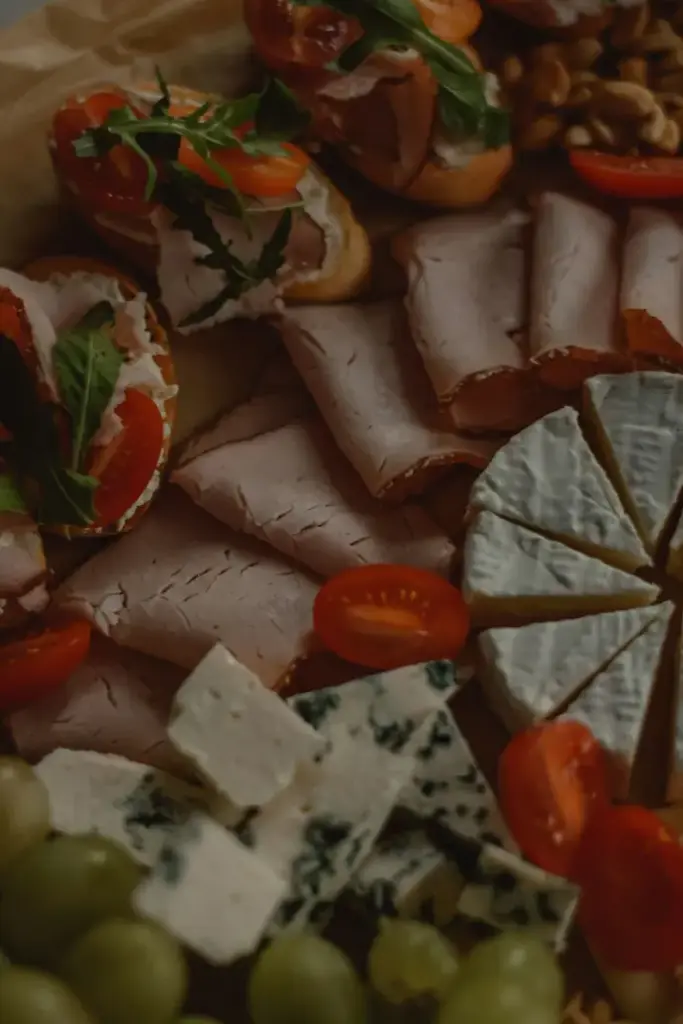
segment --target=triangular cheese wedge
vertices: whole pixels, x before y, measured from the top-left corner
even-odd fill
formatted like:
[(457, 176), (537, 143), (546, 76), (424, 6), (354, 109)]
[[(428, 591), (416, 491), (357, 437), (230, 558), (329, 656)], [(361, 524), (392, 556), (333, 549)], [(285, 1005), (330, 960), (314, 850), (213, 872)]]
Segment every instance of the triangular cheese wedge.
[(575, 615), (636, 607), (653, 603), (659, 594), (658, 588), (622, 571), (489, 512), (479, 514), (468, 532), (464, 554), (463, 593), (476, 616), (501, 618), (533, 615), (541, 620), (561, 614)]
[(519, 433), (500, 450), (475, 482), (470, 497), (470, 508), (477, 511), (485, 509), (543, 531), (584, 551), (626, 569), (634, 569), (650, 562), (635, 528), (622, 506), (617, 494), (604, 471), (593, 455), (583, 435), (574, 409), (566, 407), (545, 417)]
[(618, 798), (625, 798), (628, 793), (633, 766), (657, 678), (665, 641), (674, 606), (669, 603), (660, 606), (661, 612), (654, 622), (621, 651), (600, 674), (596, 676), (568, 708), (562, 718), (580, 721), (587, 726), (609, 755), (613, 778), (613, 793)]
[(486, 668), (481, 677), (490, 703), (512, 732), (533, 722), (553, 715), (620, 651), (662, 614), (660, 605), (643, 608), (605, 613), (575, 619), (533, 624), (521, 627), (490, 629), (480, 634), (479, 641)]
[(632, 515), (649, 551), (654, 551), (683, 486), (683, 376), (661, 372), (643, 372), (620, 375), (598, 376), (586, 382), (585, 391), (587, 410), (596, 429), (605, 462), (627, 510)]

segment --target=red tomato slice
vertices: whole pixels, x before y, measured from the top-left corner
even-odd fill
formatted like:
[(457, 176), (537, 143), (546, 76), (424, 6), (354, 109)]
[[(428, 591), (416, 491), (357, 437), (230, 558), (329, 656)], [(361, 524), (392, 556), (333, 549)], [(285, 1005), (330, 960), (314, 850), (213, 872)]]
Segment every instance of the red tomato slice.
[(620, 197), (642, 199), (656, 199), (675, 198), (683, 196), (683, 158), (669, 157), (631, 156), (607, 154), (596, 151), (573, 150), (570, 154), (570, 161), (573, 168), (584, 181), (604, 193)]
[(32, 329), (26, 314), (23, 302), (9, 289), (0, 286), (0, 333), (13, 341), (19, 350), (28, 368), (36, 376), (38, 369), (38, 357), (34, 346)]
[(602, 749), (592, 734), (583, 724), (569, 720), (562, 720), (538, 725), (517, 734), (508, 745), (500, 758), (498, 770), (500, 805), (507, 824), (523, 852), (535, 863), (549, 872), (567, 877), (573, 877), (573, 864), (586, 823), (596, 809), (608, 806), (608, 777)]
[(60, 175), (77, 193), (80, 201), (96, 210), (137, 215), (147, 215), (154, 207), (143, 199), (149, 171), (143, 159), (136, 153), (124, 145), (116, 145), (103, 157), (78, 157), (74, 150), (74, 143), (88, 129), (102, 125), (110, 111), (128, 106), (138, 117), (144, 117), (144, 113), (133, 105), (124, 92), (107, 91), (94, 94), (84, 100), (70, 99), (55, 115), (52, 126), (53, 158)]
[(314, 606), (314, 627), (320, 639), (331, 651), (347, 661), (381, 670), (430, 660), (457, 657), (466, 639), (470, 624), (469, 611), (459, 591), (437, 575), (420, 569), (397, 565), (372, 565), (347, 570), (330, 579), (319, 591)]
[(101, 482), (95, 494), (96, 526), (104, 528), (116, 523), (138, 500), (147, 487), (158, 465), (164, 441), (162, 416), (155, 402), (143, 392), (133, 389), (127, 389), (124, 400), (116, 409), (116, 413), (123, 423), (123, 429), (106, 448), (96, 450), (88, 471)]
[(428, 29), (434, 34), (443, 40), (452, 44), (458, 44), (464, 42), (472, 36), (479, 26), (482, 19), (482, 10), (477, 0), (415, 0), (416, 5)]
[(667, 827), (655, 813), (642, 807), (618, 806), (605, 808), (593, 816), (584, 834), (575, 863), (576, 877), (582, 888), (578, 920), (595, 950), (608, 966), (629, 971), (669, 971), (683, 964), (683, 848), (674, 832)]
[[(284, 154), (279, 156), (257, 157), (251, 156), (237, 148), (213, 151), (212, 158), (230, 177), (235, 188), (243, 194), (258, 197), (277, 197), (293, 191), (310, 163), (310, 158), (303, 150), (289, 143), (282, 143)], [(180, 145), (179, 162), (209, 184), (219, 188), (225, 188), (225, 180), (198, 155), (187, 140), (183, 138)]]
[(348, 46), (363, 34), (357, 21), (324, 6), (294, 6), (287, 0), (245, 0), (244, 10), (246, 23), (253, 37), (256, 50), (263, 61), (271, 67), (281, 69), (291, 65), (322, 69), (336, 59)]
[(5, 713), (26, 705), (63, 685), (83, 661), (89, 650), (91, 630), (90, 624), (80, 620), (49, 629), (40, 634), (0, 647), (0, 712)]

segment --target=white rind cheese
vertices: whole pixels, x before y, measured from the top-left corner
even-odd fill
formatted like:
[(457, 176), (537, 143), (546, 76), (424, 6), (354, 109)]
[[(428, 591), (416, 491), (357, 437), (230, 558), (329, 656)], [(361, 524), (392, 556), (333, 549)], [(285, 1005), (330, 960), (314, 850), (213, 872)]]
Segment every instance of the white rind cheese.
[(593, 455), (581, 431), (576, 411), (568, 407), (551, 414), (519, 433), (500, 450), (474, 484), (470, 498), (470, 506), (474, 511), (488, 510), (539, 530), (625, 569), (634, 569), (649, 562), (643, 544), (604, 471)]
[(169, 738), (175, 747), (189, 759), (218, 792), (240, 808), (259, 807), (271, 800), (291, 783), (300, 764), (310, 762), (325, 746), (324, 738), (312, 728), (274, 692), (268, 689), (250, 670), (240, 663), (222, 645), (216, 645), (204, 658), (180, 688), (175, 698), (174, 715), (168, 729)]
[(617, 653), (662, 614), (661, 605), (644, 608), (611, 612), (574, 619), (487, 630), (480, 634), (479, 642), (485, 664), (482, 680), (490, 703), (509, 728), (514, 731), (553, 714), (608, 663)]
[(587, 726), (609, 755), (613, 778), (613, 791), (617, 798), (627, 798), (633, 766), (657, 678), (664, 645), (674, 608), (670, 602), (660, 607), (660, 613), (654, 621), (616, 656), (587, 686), (561, 717), (581, 722)]
[(586, 382), (585, 394), (592, 420), (597, 429), (605, 460), (626, 507), (633, 517), (649, 550), (654, 551), (683, 487), (683, 376), (660, 372), (644, 372), (598, 376)]
[(464, 555), (463, 594), (473, 610), (512, 615), (536, 614), (542, 617), (562, 612), (573, 613), (597, 612), (650, 604), (658, 597), (658, 588), (622, 571), (489, 512), (481, 512), (468, 532)]

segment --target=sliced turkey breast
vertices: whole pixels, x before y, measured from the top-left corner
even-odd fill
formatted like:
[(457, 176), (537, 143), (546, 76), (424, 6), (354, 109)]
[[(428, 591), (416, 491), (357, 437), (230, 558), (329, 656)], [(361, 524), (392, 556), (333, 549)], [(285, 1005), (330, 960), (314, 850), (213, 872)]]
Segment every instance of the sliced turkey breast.
[(192, 669), (215, 643), (220, 642), (270, 686), (277, 684), (304, 650), (312, 616), (312, 605), (320, 583), (311, 575), (296, 568), (256, 542), (237, 535), (197, 507), (178, 489), (168, 488), (137, 529), (86, 563), (56, 592), (57, 605), (83, 614), (104, 634), (124, 646)]
[(42, 612), (50, 601), (45, 582), (47, 572), (42, 540), (37, 528), (28, 517), (6, 512), (0, 514), (0, 627), (13, 627), (20, 624), (31, 615)]
[(419, 493), (448, 466), (463, 462), (480, 466), (486, 465), (498, 445), (491, 442), (466, 438), (444, 427), (418, 354), (411, 340), (404, 310), (399, 302), (387, 301), (368, 304), (291, 308), (280, 321), (283, 339), (296, 368), (302, 376), (337, 443), (362, 478), (372, 495), (399, 499), (409, 493)]
[(186, 674), (182, 668), (120, 647), (103, 637), (93, 636), (88, 658), (64, 686), (26, 708), (14, 713), (7, 722), (20, 755), (30, 761), (38, 761), (58, 747), (118, 755), (176, 774), (187, 774), (189, 770), (184, 760), (171, 745), (166, 734), (173, 698)]
[(635, 355), (664, 361), (680, 366), (683, 361), (683, 227), (678, 218), (667, 210), (643, 207), (633, 209), (630, 214), (624, 250), (620, 302), (620, 308), (625, 324), (628, 347)]
[(205, 509), (237, 531), (245, 532), (272, 545), (275, 549), (327, 577), (349, 567), (371, 563), (400, 563), (430, 569), (447, 577), (454, 552), (453, 544), (420, 507), (412, 504), (390, 508), (370, 496), (359, 476), (338, 450), (324, 424), (317, 416), (212, 450), (178, 469), (171, 478)]
[(578, 387), (589, 376), (628, 369), (629, 363), (626, 352), (619, 349), (616, 326), (619, 253), (617, 225), (611, 217), (595, 207), (557, 193), (543, 193), (537, 211), (531, 287), (530, 348), (533, 359), (539, 365), (542, 378), (558, 388), (571, 389)]

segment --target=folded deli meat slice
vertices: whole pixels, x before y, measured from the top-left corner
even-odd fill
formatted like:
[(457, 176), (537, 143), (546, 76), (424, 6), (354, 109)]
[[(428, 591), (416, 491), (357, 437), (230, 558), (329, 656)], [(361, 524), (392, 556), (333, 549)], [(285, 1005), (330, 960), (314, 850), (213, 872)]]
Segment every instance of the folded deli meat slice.
[(585, 397), (588, 414), (595, 429), (603, 458), (626, 508), (634, 519), (649, 550), (654, 550), (673, 512), (683, 485), (683, 376), (661, 372), (644, 372), (600, 377), (586, 382)]
[(467, 536), (464, 555), (463, 590), (475, 616), (496, 618), (522, 616), (550, 618), (559, 614), (580, 614), (634, 607), (654, 603), (660, 590), (632, 575), (484, 510), (478, 515)]
[(340, 455), (323, 422), (314, 418), (286, 425), (263, 435), (217, 448), (177, 470), (172, 478), (201, 506), (232, 528), (249, 534), (272, 545), (277, 550), (327, 577), (352, 566), (371, 563), (402, 563), (426, 568), (447, 576), (454, 556), (454, 545), (418, 505), (388, 506), (371, 497), (353, 468)]
[(182, 668), (118, 646), (112, 641), (95, 633), (87, 660), (62, 687), (12, 715), (8, 724), (19, 754), (30, 761), (38, 761), (58, 747), (80, 750), (93, 750), (102, 754), (115, 754), (176, 774), (187, 773), (187, 764), (169, 742), (166, 731), (173, 697), (186, 674)]
[(612, 790), (616, 798), (627, 798), (634, 763), (658, 676), (668, 629), (674, 606), (667, 603), (653, 622), (618, 654), (589, 684), (569, 707), (562, 717), (582, 722), (589, 728), (608, 754), (612, 777)]
[(625, 569), (634, 569), (650, 562), (633, 523), (625, 512), (611, 483), (592, 453), (582, 433), (576, 411), (567, 407), (545, 417), (516, 436), (499, 451), (474, 484), (470, 498), (470, 507), (476, 511), (486, 509), (542, 531)]
[(58, 605), (84, 614), (100, 631), (118, 643), (192, 669), (215, 643), (220, 642), (270, 686), (277, 684), (303, 650), (311, 624), (312, 606), (319, 585), (316, 579), (255, 542), (237, 535), (194, 505), (180, 490), (171, 489), (158, 501), (138, 529), (85, 564), (57, 592)]
[(479, 642), (484, 665), (481, 676), (489, 702), (511, 731), (523, 728), (535, 721), (554, 715), (619, 652), (662, 614), (662, 606), (658, 605), (587, 616), (575, 619), (530, 624), (525, 626), (490, 629), (481, 633)]
[(636, 355), (663, 360), (683, 366), (683, 227), (675, 214), (662, 209), (643, 207), (631, 210), (624, 250), (620, 302), (620, 310), (625, 323), (626, 338), (630, 351)]
[(2, 511), (0, 515), (0, 627), (14, 627), (32, 614), (40, 613), (47, 606), (49, 598), (45, 583), (47, 570), (44, 551), (40, 532), (26, 515)]
[(355, 467), (372, 495), (399, 497), (420, 491), (446, 467), (461, 462), (483, 467), (498, 446), (491, 442), (466, 438), (442, 427), (421, 361), (410, 338), (403, 309), (398, 302), (378, 302), (373, 304), (292, 308), (281, 322), (282, 336), (294, 363), (307, 385), (340, 448)]
[(499, 207), (486, 212), (438, 218), (418, 224), (394, 239), (393, 253), (406, 270), (408, 281), (407, 307), (412, 333), (440, 402), (450, 402), (455, 424), (464, 429), (515, 430), (534, 419), (536, 386), (526, 364), (526, 354), (518, 337), (524, 325), (525, 285), (524, 232), (529, 217), (521, 211)]
[(540, 200), (537, 212), (531, 285), (530, 346), (531, 355), (540, 368), (541, 377), (556, 387), (572, 389), (580, 385), (585, 378), (596, 373), (628, 368), (627, 356), (617, 348), (616, 325), (618, 267), (618, 234), (616, 221), (596, 208), (560, 194), (545, 193)]

